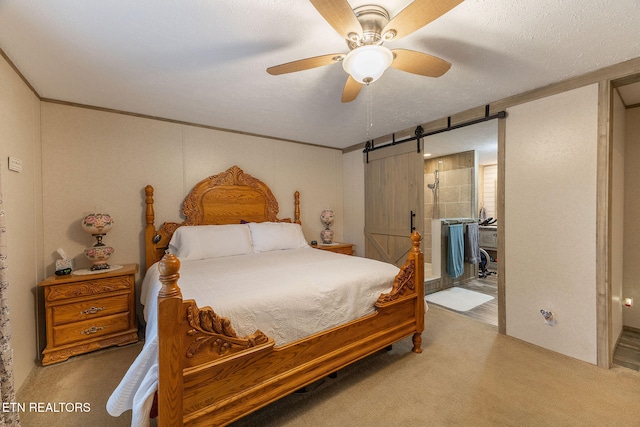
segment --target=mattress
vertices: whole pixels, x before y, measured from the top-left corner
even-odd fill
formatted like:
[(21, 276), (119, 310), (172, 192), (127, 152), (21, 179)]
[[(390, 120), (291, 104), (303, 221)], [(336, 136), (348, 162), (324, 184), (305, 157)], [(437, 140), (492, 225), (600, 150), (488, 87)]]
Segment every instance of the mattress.
[[(294, 250), (281, 250), (185, 262), (181, 264), (179, 284), (184, 299), (194, 299), (200, 307), (211, 306), (217, 314), (232, 319), (232, 325), (240, 337), (251, 334), (257, 329), (274, 339), (277, 345), (282, 345), (347, 322), (373, 312), (373, 305), (381, 293), (389, 291), (398, 268), (392, 265), (364, 258), (346, 256), (308, 247)], [(141, 294), (148, 334), (155, 334), (155, 317), (151, 318), (157, 309), (157, 296), (160, 286), (158, 268), (152, 267), (144, 278)]]

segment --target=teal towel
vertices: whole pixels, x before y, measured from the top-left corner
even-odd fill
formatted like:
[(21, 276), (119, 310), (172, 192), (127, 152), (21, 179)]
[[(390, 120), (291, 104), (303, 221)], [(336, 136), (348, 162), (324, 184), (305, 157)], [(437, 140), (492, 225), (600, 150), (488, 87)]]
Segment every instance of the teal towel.
[(447, 274), (453, 278), (460, 277), (464, 271), (464, 239), (463, 224), (456, 224), (454, 225), (449, 225), (448, 249), (447, 256)]

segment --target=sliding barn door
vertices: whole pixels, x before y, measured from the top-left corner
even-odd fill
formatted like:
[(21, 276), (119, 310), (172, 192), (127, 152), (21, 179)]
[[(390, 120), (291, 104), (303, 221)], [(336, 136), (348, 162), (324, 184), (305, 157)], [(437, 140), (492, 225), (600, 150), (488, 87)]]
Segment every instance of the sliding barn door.
[(403, 264), (411, 247), (410, 235), (413, 227), (422, 234), (423, 221), (423, 165), (424, 161), (422, 152), (418, 152), (416, 143), (405, 143), (369, 152), (369, 161), (365, 165), (365, 257), (392, 263), (399, 266)]

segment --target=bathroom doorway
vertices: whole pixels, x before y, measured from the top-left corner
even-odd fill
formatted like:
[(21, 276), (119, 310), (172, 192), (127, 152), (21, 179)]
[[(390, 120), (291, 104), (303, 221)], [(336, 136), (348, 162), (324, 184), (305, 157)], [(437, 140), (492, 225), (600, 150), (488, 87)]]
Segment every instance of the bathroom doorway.
[[(424, 141), (424, 236), (425, 270), (425, 292), (429, 294), (454, 287), (490, 295), (492, 300), (461, 313), (498, 326), (498, 264), (500, 257), (498, 250), (497, 232), (499, 221), (498, 202), (499, 194), (498, 173), (498, 154), (499, 120), (491, 120), (429, 136)], [(465, 264), (463, 275), (453, 280), (447, 272), (447, 225), (455, 223), (481, 223), (479, 241), (485, 255), (481, 264)]]
[(640, 74), (613, 82), (611, 114), (612, 129), (611, 142), (612, 147), (610, 213), (611, 233), (609, 238), (611, 251), (611, 261), (609, 287), (609, 301), (610, 311), (608, 317), (612, 336), (605, 341), (613, 364), (640, 371), (640, 283), (636, 278), (640, 269), (637, 265), (640, 229), (635, 218), (640, 201), (639, 193), (635, 190), (640, 182), (637, 171), (640, 160), (640, 151), (636, 142), (640, 136)]

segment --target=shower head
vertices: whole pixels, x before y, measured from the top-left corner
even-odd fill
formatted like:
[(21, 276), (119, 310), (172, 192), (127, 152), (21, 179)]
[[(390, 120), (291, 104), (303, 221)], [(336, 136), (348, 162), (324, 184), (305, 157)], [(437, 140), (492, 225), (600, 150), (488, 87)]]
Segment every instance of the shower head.
[(435, 183), (431, 183), (427, 184), (428, 188), (432, 190), (434, 190), (436, 187), (436, 183), (434, 182)]

